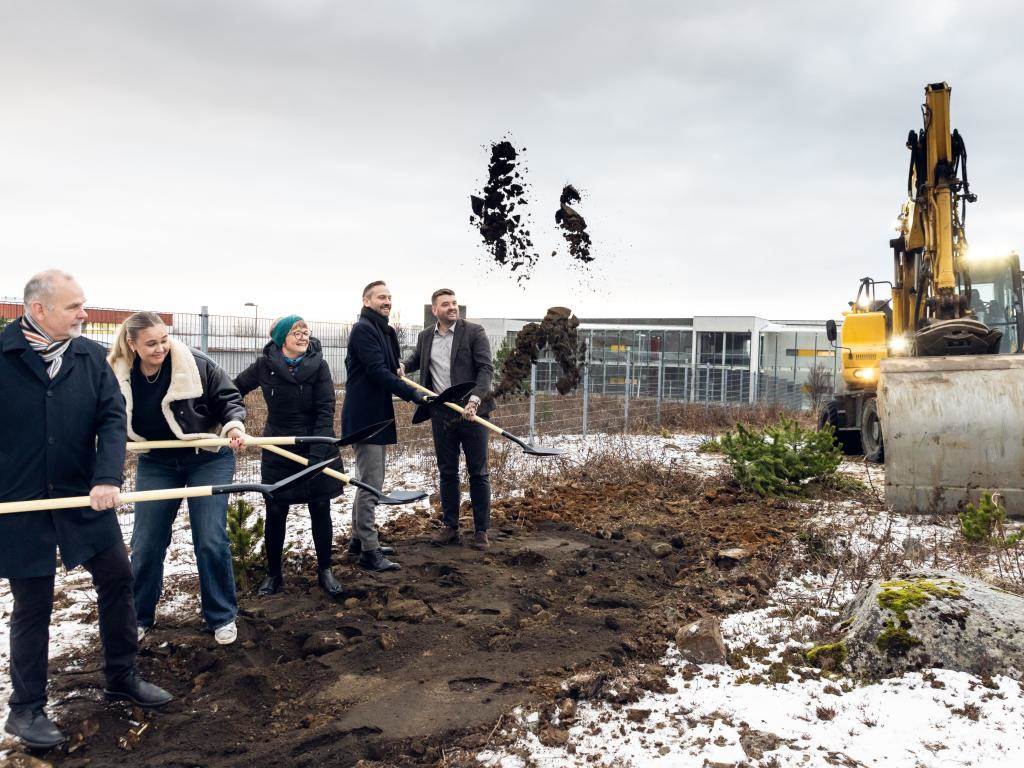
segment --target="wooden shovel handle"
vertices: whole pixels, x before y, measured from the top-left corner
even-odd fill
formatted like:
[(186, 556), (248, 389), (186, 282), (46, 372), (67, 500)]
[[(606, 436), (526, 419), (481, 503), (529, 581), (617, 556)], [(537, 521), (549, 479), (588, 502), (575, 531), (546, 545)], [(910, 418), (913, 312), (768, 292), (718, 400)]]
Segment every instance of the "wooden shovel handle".
[[(503, 434), (504, 430), (491, 422), (488, 421), (479, 416), (474, 415), (472, 421), (480, 424), (499, 435)], [(434, 392), (411, 379), (405, 376), (401, 376), (403, 381), (426, 394), (437, 396)], [(444, 405), (461, 414), (466, 412), (464, 408), (452, 402), (445, 402)]]
[[(273, 444), (262, 444), (261, 447), (265, 450), (272, 452), (303, 465), (309, 465), (309, 459), (281, 448)], [(346, 484), (350, 484), (350, 476), (328, 467), (323, 470), (323, 474), (337, 479)]]
[[(230, 440), (226, 438), (201, 438), (190, 440), (128, 441), (127, 450), (140, 451), (155, 449), (196, 448), (222, 447), (229, 445)], [(245, 444), (258, 446), (273, 445), (295, 445), (295, 436), (261, 437), (245, 435)]]
[[(80, 508), (90, 507), (90, 496), (58, 498), (38, 499), (29, 501), (11, 502), (0, 503), (0, 514)], [(212, 495), (212, 486), (196, 486), (194, 487), (131, 492), (119, 495), (119, 504), (123, 504), (150, 501), (208, 496)]]

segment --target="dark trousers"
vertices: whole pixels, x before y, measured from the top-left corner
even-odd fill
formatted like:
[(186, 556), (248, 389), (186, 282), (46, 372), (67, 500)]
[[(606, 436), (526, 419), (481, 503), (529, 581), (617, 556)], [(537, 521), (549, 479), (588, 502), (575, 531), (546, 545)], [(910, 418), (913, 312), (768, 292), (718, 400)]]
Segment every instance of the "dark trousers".
[(444, 525), (458, 529), (460, 503), (461, 499), (459, 473), (460, 448), (465, 453), (475, 530), (479, 532), (489, 530), (491, 494), (487, 462), (488, 444), (488, 431), (483, 426), (455, 416), (437, 413), (432, 417), (432, 431), (440, 478), (440, 495)]
[[(271, 576), (281, 576), (282, 554), (286, 530), (286, 522), (289, 510), (289, 503), (267, 501), (266, 505), (265, 546), (267, 561), (267, 573)], [(308, 502), (313, 537), (319, 570), (331, 567), (332, 527), (329, 499)]]
[[(15, 603), (10, 620), (10, 664), (13, 692), (9, 702), (11, 708), (35, 709), (46, 705), (49, 629), (54, 597), (54, 575), (33, 578), (10, 578), (10, 584)], [(108, 684), (116, 684), (134, 669), (138, 647), (135, 610), (132, 592), (132, 574), (130, 562), (124, 544), (119, 542), (97, 554), (82, 565), (90, 572), (98, 597), (99, 631), (105, 659), (105, 673)]]

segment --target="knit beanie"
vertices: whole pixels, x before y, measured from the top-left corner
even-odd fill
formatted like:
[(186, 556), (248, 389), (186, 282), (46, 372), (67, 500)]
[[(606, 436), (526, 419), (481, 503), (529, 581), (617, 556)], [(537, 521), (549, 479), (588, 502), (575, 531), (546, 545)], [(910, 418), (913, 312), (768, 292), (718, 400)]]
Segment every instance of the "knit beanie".
[(279, 348), (283, 348), (287, 336), (291, 330), (295, 323), (304, 321), (302, 317), (298, 315), (288, 315), (276, 321), (270, 332), (271, 338)]

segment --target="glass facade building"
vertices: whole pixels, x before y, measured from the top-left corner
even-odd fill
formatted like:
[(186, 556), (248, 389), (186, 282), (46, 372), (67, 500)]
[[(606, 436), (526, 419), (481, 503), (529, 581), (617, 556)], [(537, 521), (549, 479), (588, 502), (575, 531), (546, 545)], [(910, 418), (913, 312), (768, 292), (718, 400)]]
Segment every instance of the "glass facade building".
[[(631, 396), (702, 402), (755, 402), (759, 400), (779, 402), (793, 408), (810, 407), (814, 388), (831, 390), (836, 377), (838, 358), (826, 338), (824, 321), (771, 321), (751, 316), (700, 316), (692, 318), (645, 320), (632, 319), (583, 321), (578, 332), (587, 346), (589, 388), (592, 393), (618, 395), (629, 385)], [(552, 390), (558, 375), (558, 365), (548, 353), (538, 362), (537, 385), (540, 391)], [(505, 329), (504, 337), (513, 344), (517, 332), (527, 321), (505, 321), (517, 327)], [(492, 344), (503, 337), (492, 335)]]

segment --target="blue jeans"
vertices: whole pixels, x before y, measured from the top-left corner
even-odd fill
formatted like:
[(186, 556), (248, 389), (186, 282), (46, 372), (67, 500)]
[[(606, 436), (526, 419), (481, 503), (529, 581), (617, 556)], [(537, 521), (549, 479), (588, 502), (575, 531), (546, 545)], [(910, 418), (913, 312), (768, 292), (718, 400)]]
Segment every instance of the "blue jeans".
[[(230, 547), (226, 529), (228, 494), (187, 498), (192, 539), (198, 570), (203, 618), (213, 631), (233, 622), (237, 614), (237, 602)], [(136, 503), (131, 544), (131, 560), (137, 621), (141, 627), (150, 627), (154, 623), (156, 607), (161, 595), (165, 554), (171, 540), (172, 526), (181, 502), (175, 499)], [(224, 448), (217, 453), (203, 451), (180, 453), (173, 458), (161, 457), (159, 450), (139, 456), (135, 486), (139, 491), (180, 487), (229, 484), (233, 477), (235, 458), (231, 450)]]

